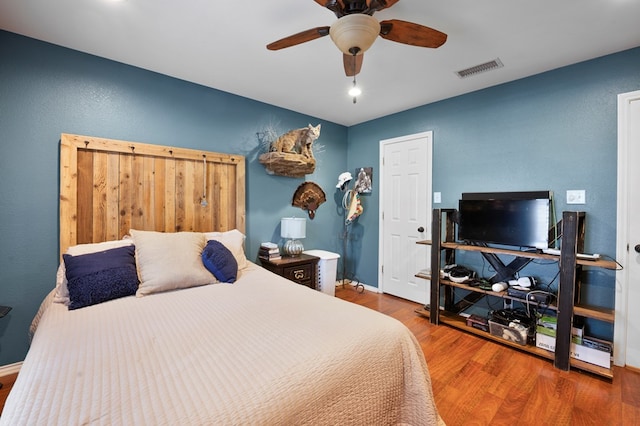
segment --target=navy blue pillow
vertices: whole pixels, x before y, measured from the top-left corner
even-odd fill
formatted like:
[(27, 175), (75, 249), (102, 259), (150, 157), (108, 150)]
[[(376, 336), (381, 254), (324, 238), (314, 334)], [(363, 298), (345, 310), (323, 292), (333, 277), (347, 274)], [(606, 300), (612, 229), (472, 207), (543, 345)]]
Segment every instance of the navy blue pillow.
[(229, 249), (220, 242), (216, 240), (209, 240), (202, 253), (202, 260), (204, 265), (220, 282), (229, 283), (235, 282), (237, 278), (238, 268), (237, 261)]
[(70, 298), (69, 309), (72, 310), (135, 294), (139, 283), (135, 263), (135, 247), (131, 245), (112, 249), (100, 252), (74, 256), (63, 254)]

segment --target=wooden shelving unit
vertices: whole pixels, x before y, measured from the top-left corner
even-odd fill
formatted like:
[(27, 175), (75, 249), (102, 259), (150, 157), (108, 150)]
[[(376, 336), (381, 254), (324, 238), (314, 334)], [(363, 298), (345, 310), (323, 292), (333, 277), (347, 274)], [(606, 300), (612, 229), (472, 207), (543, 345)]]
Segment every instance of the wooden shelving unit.
[[(432, 245), (431, 265), (437, 272), (444, 254), (447, 264), (454, 263), (456, 251), (472, 251), (508, 255), (518, 258), (545, 259), (560, 262), (560, 272), (559, 294), (557, 302), (546, 307), (556, 311), (558, 316), (558, 323), (555, 353), (530, 345), (523, 346), (503, 339), (467, 325), (465, 316), (458, 315), (453, 303), (453, 289), (460, 288), (482, 296), (491, 296), (523, 302), (521, 299), (509, 296), (506, 291), (500, 292), (485, 290), (441, 278), (439, 273), (430, 274), (418, 273), (414, 276), (431, 281), (430, 305), (440, 307), (433, 312), (426, 307), (416, 312), (429, 318), (431, 323), (436, 325), (442, 323), (540, 357), (552, 360), (557, 368), (564, 370), (574, 367), (609, 379), (613, 379), (613, 370), (570, 357), (571, 329), (574, 315), (607, 322), (613, 324), (615, 318), (613, 309), (582, 305), (574, 305), (574, 295), (579, 289), (578, 273), (583, 266), (616, 269), (616, 262), (602, 259), (596, 260), (577, 259), (577, 253), (583, 251), (584, 227), (584, 212), (564, 212), (562, 224), (563, 228), (563, 243), (560, 255), (547, 254), (534, 251), (524, 251), (462, 244), (454, 241), (455, 225), (452, 219), (455, 209), (434, 209), (433, 214), (433, 233), (432, 240), (417, 241), (417, 244)], [(441, 306), (441, 295), (444, 291), (444, 306)], [(537, 303), (523, 301), (533, 306)]]

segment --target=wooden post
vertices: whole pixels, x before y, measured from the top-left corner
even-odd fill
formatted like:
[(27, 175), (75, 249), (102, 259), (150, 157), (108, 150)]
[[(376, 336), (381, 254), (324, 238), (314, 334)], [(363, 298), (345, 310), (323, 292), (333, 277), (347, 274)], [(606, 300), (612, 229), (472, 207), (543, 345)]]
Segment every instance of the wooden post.
[(563, 212), (562, 229), (562, 242), (560, 260), (560, 278), (558, 292), (558, 303), (555, 357), (554, 363), (555, 367), (565, 371), (570, 370), (570, 353), (571, 335), (576, 275), (576, 255), (578, 247), (579, 212)]
[(442, 220), (442, 214), (441, 209), (433, 209), (432, 226), (431, 274), (430, 303), (429, 312), (430, 324), (439, 325), (440, 282), (439, 284), (440, 276), (441, 252)]

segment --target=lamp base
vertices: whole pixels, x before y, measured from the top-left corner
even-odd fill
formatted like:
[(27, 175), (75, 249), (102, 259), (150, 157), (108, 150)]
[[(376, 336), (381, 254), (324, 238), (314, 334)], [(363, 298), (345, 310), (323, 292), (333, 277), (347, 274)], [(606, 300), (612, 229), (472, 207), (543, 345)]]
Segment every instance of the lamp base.
[(290, 239), (285, 242), (283, 249), (283, 253), (287, 256), (293, 257), (298, 256), (303, 252), (304, 248), (302, 244), (299, 240)]

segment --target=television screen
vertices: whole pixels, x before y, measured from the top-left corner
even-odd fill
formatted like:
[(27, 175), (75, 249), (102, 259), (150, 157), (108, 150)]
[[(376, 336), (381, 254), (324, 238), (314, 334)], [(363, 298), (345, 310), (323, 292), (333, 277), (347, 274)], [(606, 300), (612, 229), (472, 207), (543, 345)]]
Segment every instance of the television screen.
[(463, 241), (489, 243), (545, 249), (549, 247), (549, 238), (551, 193), (547, 191), (541, 192), (491, 193), (464, 193), (459, 203), (459, 217), (458, 238)]

